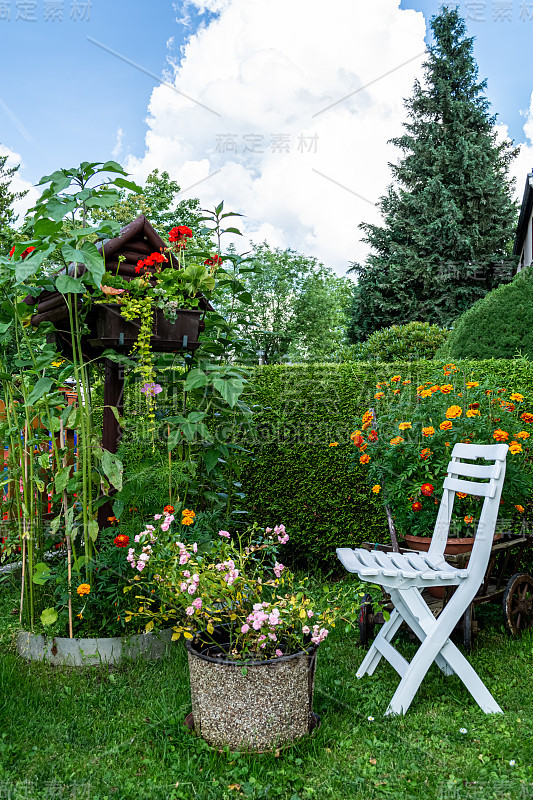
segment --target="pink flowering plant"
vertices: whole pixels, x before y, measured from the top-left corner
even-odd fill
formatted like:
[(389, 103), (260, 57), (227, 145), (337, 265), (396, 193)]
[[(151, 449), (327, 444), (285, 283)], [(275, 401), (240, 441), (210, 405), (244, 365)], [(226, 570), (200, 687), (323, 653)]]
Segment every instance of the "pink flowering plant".
[(135, 539), (135, 547), (130, 548), (127, 558), (134, 572), (133, 580), (139, 605), (130, 615), (148, 618), (145, 631), (173, 624), (173, 639), (186, 638), (216, 643), (217, 652), (233, 660), (271, 659), (294, 653), (323, 642), (337, 619), (342, 619), (348, 627), (355, 625), (364, 593), (357, 582), (351, 581), (332, 589), (320, 587), (311, 597), (307, 579), (299, 581), (285, 565), (283, 551), (290, 538), (283, 524), (262, 530), (255, 524), (243, 533), (220, 530), (216, 541), (209, 544), (186, 543), (179, 540), (180, 527), (172, 514), (155, 515), (155, 519)]

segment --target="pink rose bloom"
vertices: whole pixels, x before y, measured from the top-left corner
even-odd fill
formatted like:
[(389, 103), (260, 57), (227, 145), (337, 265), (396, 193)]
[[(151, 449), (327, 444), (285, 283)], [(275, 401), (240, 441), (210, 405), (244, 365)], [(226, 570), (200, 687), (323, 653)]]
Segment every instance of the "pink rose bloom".
[(241, 632), (243, 633), (247, 633), (249, 630), (249, 625), (247, 624), (243, 624), (241, 628)]
[(147, 562), (149, 560), (150, 556), (148, 553), (144, 553), (144, 552), (140, 555), (139, 560), (143, 562)]
[(165, 532), (166, 532), (169, 530), (170, 524), (167, 522), (166, 522), (161, 525), (161, 530)]
[(179, 560), (180, 565), (184, 565), (188, 562), (189, 558), (189, 555), (186, 553), (182, 553)]
[(308, 618), (312, 618), (314, 615), (313, 611), (309, 610), (308, 609), (307, 614)]
[(183, 573), (183, 576), (187, 578), (191, 577), (190, 576), (190, 572), (187, 570), (186, 569)]
[(195, 541), (192, 546), (193, 553), (197, 553), (198, 547), (197, 543)]
[(222, 537), (229, 538), (230, 538), (230, 534), (228, 531), (222, 530), (220, 530), (218, 535)]
[(191, 595), (195, 593), (196, 591), (196, 584), (192, 583), (194, 584), (189, 585), (188, 589), (188, 593)]
[(196, 584), (198, 584), (200, 580), (198, 574), (193, 574), (192, 579)]
[(308, 625), (302, 627), (302, 632), (306, 635), (310, 633), (310, 629)]
[(186, 608), (186, 614), (190, 616), (193, 615), (195, 610), (193, 606), (190, 606)]
[(162, 518), (162, 514), (158, 514), (154, 515), (154, 520), (158, 520)]
[(269, 633), (269, 638), (273, 641), (277, 641), (277, 637), (275, 633)]
[(267, 533), (267, 534), (271, 532), (272, 532), (272, 528), (268, 527), (265, 529), (265, 533)]
[(134, 542), (137, 543), (140, 541), (140, 534), (137, 534), (134, 538)]
[(202, 599), (200, 598), (196, 598), (193, 602), (192, 604), (194, 608), (198, 609), (197, 610), (201, 609), (202, 605)]
[(280, 578), (281, 574), (281, 573), (285, 567), (283, 564), (276, 562), (274, 568), (274, 572), (277, 578)]
[(187, 591), (188, 587), (187, 583), (183, 582), (180, 585), (180, 590), (183, 592)]
[(141, 573), (145, 566), (145, 564), (143, 561), (139, 561), (136, 566), (137, 570)]
[(262, 635), (258, 637), (258, 641), (264, 641), (266, 640), (266, 636), (264, 635)]
[(283, 652), (279, 649), (276, 649), (275, 654), (278, 658), (279, 657), (283, 656)]

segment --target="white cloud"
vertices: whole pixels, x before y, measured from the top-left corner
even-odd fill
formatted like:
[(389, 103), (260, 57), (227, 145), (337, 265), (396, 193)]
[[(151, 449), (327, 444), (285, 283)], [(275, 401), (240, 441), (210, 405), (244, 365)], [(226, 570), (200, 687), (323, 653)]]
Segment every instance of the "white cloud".
[(8, 156), (6, 163), (6, 168), (10, 168), (20, 164), (20, 168), (13, 176), (10, 183), (10, 191), (16, 193), (28, 190), (28, 194), (20, 200), (15, 201), (14, 206), (15, 212), (19, 217), (18, 223), (20, 223), (27, 210), (34, 205), (40, 195), (40, 191), (30, 182), (23, 178), (24, 166), (21, 156), (4, 145), (0, 144), (0, 156)]
[(402, 99), (411, 94), (414, 78), (420, 76), (426, 23), (421, 13), (400, 9), (398, 0), (333, 0), (326, 6), (319, 0), (189, 0), (194, 9), (219, 13), (193, 34), (183, 48), (179, 64), (173, 66), (173, 86), (158, 85), (151, 95), (145, 153), (141, 158), (129, 157), (127, 167), (141, 181), (154, 168), (166, 169), (184, 188), (200, 182), (186, 194), (200, 197), (203, 208), (224, 200), (227, 208), (247, 214), (243, 224), (247, 237), (297, 249), (320, 259), (343, 274), (351, 261), (363, 259), (366, 252), (357, 223), (379, 220), (374, 204), (390, 182), (389, 161), (396, 161), (397, 153), (386, 140), (401, 133), (405, 112)]
[[(515, 187), (515, 197), (521, 202), (523, 195), (526, 180), (526, 176), (533, 171), (533, 93), (532, 91), (529, 108), (523, 114), (526, 119), (523, 127), (524, 133), (524, 141), (520, 143), (520, 151), (518, 156), (513, 162), (510, 167), (510, 175), (516, 178)], [(508, 138), (508, 130), (506, 125), (499, 125), (498, 128), (502, 135)]]
[(116, 132), (115, 146), (111, 152), (112, 156), (116, 159), (121, 155), (123, 148), (124, 133), (122, 127), (119, 127)]

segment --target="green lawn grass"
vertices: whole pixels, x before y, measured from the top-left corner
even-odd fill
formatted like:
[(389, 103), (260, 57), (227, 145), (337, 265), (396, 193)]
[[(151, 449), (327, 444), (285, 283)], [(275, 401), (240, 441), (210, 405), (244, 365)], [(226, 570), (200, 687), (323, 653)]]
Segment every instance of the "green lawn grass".
[[(76, 798), (80, 800), (230, 800), (237, 798), (304, 800), (395, 798), (454, 799), (533, 798), (533, 636), (528, 633), (519, 640), (510, 640), (503, 633), (498, 615), (486, 613), (472, 662), (504, 710), (506, 715), (484, 716), (455, 676), (447, 679), (433, 666), (405, 718), (382, 717), (399, 679), (387, 664), (380, 666), (374, 676), (358, 681), (354, 675), (364, 653), (354, 636), (335, 630), (321, 647), (318, 660), (315, 707), (322, 720), (321, 728), (310, 738), (281, 753), (256, 756), (215, 752), (184, 728), (183, 719), (190, 710), (186, 655), (181, 643), (176, 645), (168, 658), (158, 662), (128, 664), (118, 669), (60, 669), (21, 661), (12, 649), (17, 617), (9, 613), (16, 605), (15, 589), (4, 582), (0, 591), (0, 798), (19, 800)], [(415, 652), (415, 645), (404, 635), (400, 648), (407, 658)]]

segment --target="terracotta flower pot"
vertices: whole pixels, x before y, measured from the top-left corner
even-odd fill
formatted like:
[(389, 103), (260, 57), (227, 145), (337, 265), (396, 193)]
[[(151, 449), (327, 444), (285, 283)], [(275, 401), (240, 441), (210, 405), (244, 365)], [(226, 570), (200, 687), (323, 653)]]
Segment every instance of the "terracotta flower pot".
[(312, 709), (317, 646), (312, 645), (309, 650), (268, 660), (237, 663), (222, 657), (209, 655), (209, 646), (189, 640), (186, 644), (188, 653), (193, 723), (194, 730), (211, 745), (218, 748), (227, 746), (231, 750), (244, 749), (258, 751), (271, 750), (287, 744), (309, 733), (317, 724)]

